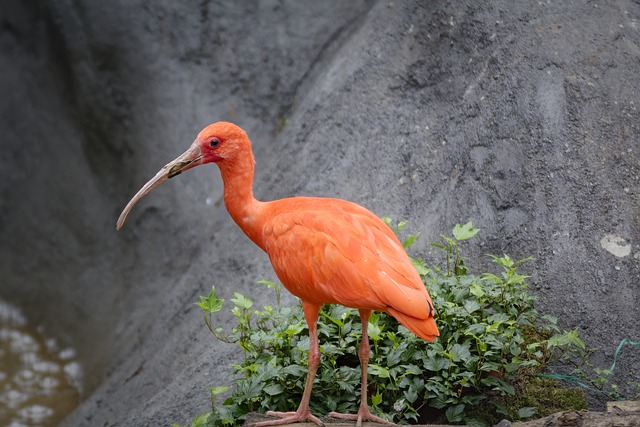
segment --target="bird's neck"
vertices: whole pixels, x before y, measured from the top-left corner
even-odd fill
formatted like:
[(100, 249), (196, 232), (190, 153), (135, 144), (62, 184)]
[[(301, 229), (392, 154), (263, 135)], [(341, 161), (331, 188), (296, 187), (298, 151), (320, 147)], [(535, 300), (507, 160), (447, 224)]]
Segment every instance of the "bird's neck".
[(254, 159), (250, 150), (248, 153), (235, 159), (228, 159), (218, 164), (224, 185), (224, 200), (226, 208), (232, 218), (248, 237), (257, 245), (264, 250), (262, 234), (262, 225), (261, 214), (264, 203), (259, 201), (254, 197), (252, 188), (254, 176)]

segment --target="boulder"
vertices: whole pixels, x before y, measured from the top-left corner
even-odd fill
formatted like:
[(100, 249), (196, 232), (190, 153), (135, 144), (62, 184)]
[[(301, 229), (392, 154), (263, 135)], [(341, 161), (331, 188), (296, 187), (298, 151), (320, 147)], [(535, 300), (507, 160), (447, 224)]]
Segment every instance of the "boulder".
[[(536, 258), (523, 266), (543, 313), (559, 317), (561, 328), (578, 328), (589, 346), (599, 348), (593, 363), (608, 368), (617, 344), (625, 337), (637, 340), (640, 315), (640, 79), (640, 6), (632, 0), (542, 2), (408, 1), (293, 1), (176, 3), (8, 0), (3, 8), (0, 44), (3, 152), (0, 185), (0, 297), (23, 309), (32, 323), (63, 343), (74, 346), (84, 364), (83, 401), (62, 425), (182, 425), (208, 408), (208, 394), (201, 386), (228, 384), (229, 363), (242, 355), (236, 347), (213, 341), (194, 302), (215, 284), (219, 296), (229, 299), (235, 290), (251, 296), (257, 304), (274, 303), (274, 296), (255, 287), (260, 278), (276, 280), (265, 255), (240, 232), (224, 210), (220, 180), (215, 166), (197, 168), (161, 186), (136, 207), (121, 233), (114, 230), (115, 220), (126, 202), (159, 168), (185, 150), (202, 127), (217, 120), (232, 121), (246, 129), (253, 142), (257, 163), (255, 195), (264, 200), (294, 195), (334, 196), (354, 200), (378, 214), (409, 221), (409, 230), (422, 233), (411, 254), (435, 263), (439, 256), (427, 245), (457, 224), (471, 220), (483, 232), (463, 247), (473, 270), (489, 267), (487, 253)], [(627, 350), (618, 359), (615, 382), (639, 381), (639, 352)], [(232, 321), (227, 312), (220, 317), (222, 326)]]

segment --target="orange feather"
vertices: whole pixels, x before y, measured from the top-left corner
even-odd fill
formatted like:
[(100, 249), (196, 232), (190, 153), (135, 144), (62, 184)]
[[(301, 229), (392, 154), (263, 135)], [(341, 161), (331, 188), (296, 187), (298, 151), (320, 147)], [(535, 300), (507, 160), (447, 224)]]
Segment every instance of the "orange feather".
[(415, 334), (426, 340), (433, 340), (438, 334), (433, 315), (433, 306), (429, 295), (400, 242), (386, 224), (363, 207), (343, 200), (315, 198), (291, 198), (268, 203), (263, 228), (262, 241), (276, 273), (283, 285), (293, 294), (304, 300), (317, 303), (336, 303), (349, 307), (370, 309), (389, 313)]

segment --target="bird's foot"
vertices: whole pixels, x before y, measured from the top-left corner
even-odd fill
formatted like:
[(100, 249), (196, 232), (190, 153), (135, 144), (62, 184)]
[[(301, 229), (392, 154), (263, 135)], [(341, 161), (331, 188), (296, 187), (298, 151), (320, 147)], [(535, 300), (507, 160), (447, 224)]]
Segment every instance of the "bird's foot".
[(318, 418), (310, 413), (309, 409), (305, 410), (293, 412), (285, 412), (267, 411), (266, 416), (278, 417), (279, 419), (264, 421), (255, 424), (255, 427), (262, 427), (283, 425), (301, 422), (309, 421), (314, 423), (320, 427), (324, 427), (324, 423)]
[(367, 407), (361, 407), (357, 414), (348, 414), (333, 412), (329, 413), (328, 416), (339, 419), (354, 420), (356, 421), (356, 427), (361, 427), (363, 422), (367, 421), (387, 425), (395, 425), (394, 423), (372, 414)]

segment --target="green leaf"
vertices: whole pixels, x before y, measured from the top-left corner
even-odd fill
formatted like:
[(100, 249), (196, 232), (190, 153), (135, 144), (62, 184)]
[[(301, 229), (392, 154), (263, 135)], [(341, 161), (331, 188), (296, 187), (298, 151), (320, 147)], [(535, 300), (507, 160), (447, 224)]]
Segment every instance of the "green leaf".
[(381, 392), (379, 393), (374, 394), (371, 396), (372, 406), (376, 406), (380, 404), (382, 401), (383, 396)]
[(335, 324), (340, 328), (344, 326), (344, 322), (343, 321), (332, 316), (327, 313), (323, 312), (322, 313), (323, 317), (329, 320)]
[(542, 318), (544, 321), (552, 325), (556, 325), (558, 322), (558, 321), (557, 317), (550, 315), (543, 315)]
[(410, 236), (402, 242), (402, 244), (405, 249), (408, 248), (414, 244), (417, 238), (420, 234), (421, 233), (417, 233)]
[(231, 387), (225, 386), (221, 386), (211, 387), (205, 386), (203, 387), (210, 391), (211, 395), (216, 395), (221, 394), (227, 391)]
[(284, 388), (281, 384), (275, 383), (276, 384), (271, 384), (265, 387), (264, 387), (263, 391), (267, 394), (271, 396), (277, 395), (282, 393), (285, 389)]
[(494, 401), (493, 404), (496, 408), (496, 412), (498, 413), (506, 416), (509, 417), (509, 413), (508, 409), (504, 403), (499, 401)]
[(257, 281), (257, 283), (266, 285), (269, 289), (277, 289), (281, 287), (281, 285), (268, 280), (262, 279)]
[(499, 277), (491, 273), (486, 273), (483, 275), (483, 279), (491, 281), (494, 284), (501, 285), (503, 282), (503, 280)]
[(470, 285), (469, 290), (472, 295), (478, 298), (484, 297), (485, 293), (485, 292), (481, 285), (480, 286), (478, 283), (474, 283)]
[(307, 373), (307, 368), (304, 367), (299, 365), (293, 364), (294, 365), (289, 365), (284, 367), (281, 372), (284, 374), (289, 375), (296, 377), (302, 377), (306, 375)]
[[(243, 420), (245, 417), (245, 415), (239, 414), (237, 411), (237, 405), (226, 404), (218, 408), (217, 407), (218, 412), (218, 416), (223, 425), (228, 426), (232, 426), (236, 424), (239, 420)], [(211, 425), (214, 426), (214, 424)]]
[(458, 423), (462, 421), (464, 416), (464, 412), (465, 404), (456, 404), (458, 405), (449, 406), (445, 413), (447, 420), (451, 423)]
[(446, 397), (442, 395), (437, 395), (430, 401), (429, 405), (434, 408), (439, 409), (443, 409), (441, 408), (447, 407), (448, 403)]
[(253, 303), (250, 299), (243, 295), (237, 292), (234, 292), (234, 296), (231, 300), (235, 305), (243, 309), (249, 309), (253, 304)]
[(501, 324), (510, 321), (510, 317), (505, 313), (503, 312), (499, 312), (492, 315), (487, 318), (487, 321), (492, 323)]
[(209, 423), (208, 422), (210, 416), (212, 415), (211, 412), (209, 412), (201, 414), (194, 419), (191, 424), (192, 427), (207, 427)]
[(199, 296), (200, 301), (195, 303), (197, 305), (205, 312), (212, 313), (220, 311), (223, 305), (224, 300), (217, 298), (215, 291), (215, 287), (213, 285), (211, 291), (207, 297)]
[(472, 221), (471, 221), (463, 225), (457, 224), (454, 228), (452, 233), (456, 240), (461, 241), (467, 240), (473, 238), (480, 230), (473, 227)]
[(457, 343), (452, 346), (451, 351), (452, 355), (453, 355), (452, 359), (456, 362), (460, 361), (464, 361), (471, 356), (470, 351), (470, 345), (467, 341), (466, 343), (462, 344)]
[(504, 394), (512, 396), (515, 395), (515, 390), (513, 386), (507, 382), (497, 377), (490, 376), (483, 379), (482, 378), (481, 383), (490, 387), (494, 390), (502, 392)]
[(473, 324), (469, 325), (465, 333), (467, 335), (471, 335), (477, 338), (478, 340), (477, 336), (483, 335), (487, 327), (487, 324), (483, 322), (475, 324)]
[(374, 311), (371, 311), (368, 323), (370, 325), (378, 325), (380, 320), (380, 316)]
[(390, 378), (390, 374), (388, 369), (379, 365), (373, 364), (369, 364), (368, 367), (368, 373), (373, 376), (376, 376), (382, 378)]
[(551, 336), (547, 341), (548, 348), (550, 348), (569, 345), (572, 344), (576, 346), (580, 349), (584, 350), (586, 347), (584, 343), (578, 336), (577, 328), (573, 330), (569, 331)]
[(439, 236), (444, 239), (448, 244), (450, 246), (446, 247), (445, 245), (444, 249), (446, 250), (450, 250), (450, 248), (456, 247), (456, 242), (452, 239), (446, 236), (442, 235)]
[(405, 372), (404, 371), (404, 375), (410, 374), (411, 375), (422, 375), (423, 371), (420, 367), (414, 364), (410, 364), (408, 365), (401, 365), (401, 368), (403, 368)]
[(455, 268), (455, 272), (454, 270), (456, 276), (466, 276), (468, 271), (464, 263), (464, 261), (463, 259), (459, 259), (458, 264)]
[(466, 311), (470, 314), (480, 309), (481, 305), (475, 300), (466, 300), (464, 304), (464, 307)]
[(477, 405), (481, 402), (487, 399), (487, 396), (481, 395), (467, 395), (462, 398), (462, 403), (467, 403), (473, 405)]
[(417, 392), (413, 386), (411, 386), (406, 390), (403, 392), (404, 396), (409, 403), (412, 404), (416, 401), (418, 397), (418, 393)]
[(306, 324), (302, 321), (297, 322), (297, 323), (290, 325), (285, 329), (285, 333), (290, 337), (291, 337), (298, 334), (304, 329)]
[(512, 268), (513, 267), (515, 263), (508, 255), (504, 254), (505, 255), (501, 258), (493, 255), (489, 255), (493, 260), (496, 263), (502, 267), (508, 270)]
[(378, 341), (383, 338), (382, 337), (382, 332), (381, 327), (376, 324), (372, 325), (369, 325), (367, 329), (368, 336), (374, 341)]
[(443, 357), (435, 355), (436, 356), (427, 356), (427, 358), (423, 359), (424, 367), (426, 369), (433, 372), (439, 372), (444, 369), (446, 369), (449, 365), (449, 360)]
[(424, 276), (428, 274), (431, 270), (425, 266), (423, 261), (419, 259), (415, 259), (411, 258), (411, 261), (416, 270), (420, 276)]
[(535, 407), (523, 407), (518, 410), (518, 418), (523, 419), (531, 417), (536, 414), (537, 411)]
[(379, 316), (375, 312), (371, 312), (371, 316), (370, 316), (367, 328), (368, 335), (372, 340), (377, 341), (382, 338), (381, 333), (382, 335), (382, 328), (379, 324)]

